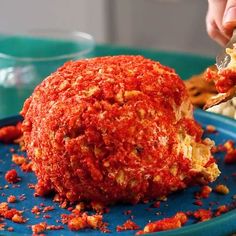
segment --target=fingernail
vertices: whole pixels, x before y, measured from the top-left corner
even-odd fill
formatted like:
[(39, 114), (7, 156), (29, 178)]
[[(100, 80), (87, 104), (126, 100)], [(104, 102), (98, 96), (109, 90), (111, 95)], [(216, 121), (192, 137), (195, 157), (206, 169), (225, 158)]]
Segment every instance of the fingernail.
[(223, 22), (226, 23), (233, 21), (236, 21), (236, 7), (231, 7), (228, 9), (227, 10), (224, 15)]

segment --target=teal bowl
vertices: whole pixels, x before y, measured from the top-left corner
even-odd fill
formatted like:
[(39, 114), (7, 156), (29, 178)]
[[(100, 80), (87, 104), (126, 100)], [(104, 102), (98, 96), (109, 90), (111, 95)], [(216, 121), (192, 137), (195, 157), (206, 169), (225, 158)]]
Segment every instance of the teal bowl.
[[(0, 117), (16, 114), (20, 111), (24, 101), (28, 97), (29, 97), (36, 85), (40, 83), (42, 80), (53, 72), (67, 61), (88, 57), (90, 52), (94, 49), (94, 40), (92, 36), (86, 33), (76, 31), (54, 30), (47, 29), (49, 30), (35, 30), (23, 35), (0, 35)], [(13, 104), (14, 109), (9, 110), (9, 100)]]

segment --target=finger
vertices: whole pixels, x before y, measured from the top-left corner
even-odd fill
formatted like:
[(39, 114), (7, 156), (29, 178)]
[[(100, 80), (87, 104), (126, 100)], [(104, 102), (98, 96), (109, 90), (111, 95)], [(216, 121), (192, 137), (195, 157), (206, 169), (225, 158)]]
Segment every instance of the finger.
[(225, 11), (226, 6), (227, 4), (227, 0), (208, 0), (208, 16), (209, 24), (212, 24), (212, 22), (216, 22), (215, 23), (218, 29), (218, 31), (220, 31), (223, 36), (227, 38), (227, 33), (225, 33), (225, 29), (223, 26), (222, 21), (223, 23), (223, 18)]
[(214, 20), (209, 14), (208, 12), (206, 19), (206, 22), (207, 32), (210, 37), (211, 38), (219, 44), (223, 46), (226, 45), (229, 39), (230, 38), (223, 34), (222, 33), (218, 28)]
[(226, 45), (229, 40), (229, 38), (224, 36), (217, 28), (211, 25), (212, 26), (208, 26), (207, 31), (210, 37), (215, 41), (222, 46)]
[(227, 34), (231, 35), (233, 30), (236, 26), (236, 0), (228, 0), (226, 6), (223, 19), (223, 26), (225, 29), (227, 33)]

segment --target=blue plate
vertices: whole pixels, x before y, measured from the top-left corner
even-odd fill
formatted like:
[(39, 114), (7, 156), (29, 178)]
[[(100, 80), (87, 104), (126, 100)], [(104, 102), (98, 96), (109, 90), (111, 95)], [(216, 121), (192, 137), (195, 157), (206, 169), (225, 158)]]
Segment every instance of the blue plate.
[[(134, 222), (142, 228), (150, 221), (153, 221), (174, 215), (177, 211), (193, 211), (201, 208), (208, 209), (211, 203), (217, 202), (218, 204), (211, 206), (212, 210), (216, 209), (219, 205), (232, 203), (232, 196), (236, 194), (236, 179), (232, 175), (236, 170), (236, 165), (225, 165), (223, 161), (223, 153), (215, 155), (222, 174), (211, 186), (213, 187), (220, 183), (225, 184), (229, 187), (230, 191), (229, 195), (222, 195), (212, 192), (209, 198), (204, 200), (202, 208), (193, 204), (194, 200), (194, 193), (200, 189), (199, 187), (192, 187), (180, 192), (175, 193), (168, 197), (167, 202), (162, 202), (160, 208), (151, 208), (151, 203), (132, 205), (118, 205), (110, 208), (110, 212), (104, 215), (104, 220), (109, 223), (110, 233), (106, 235), (134, 235), (136, 231), (132, 231), (116, 232), (116, 226), (124, 223), (131, 215), (124, 215), (124, 211), (131, 210), (134, 217)], [(14, 188), (10, 184), (8, 189), (3, 188), (0, 192), (0, 202), (6, 201), (7, 197), (12, 194), (16, 196), (25, 195), (25, 200), (10, 204), (11, 207), (16, 208), (20, 210), (24, 209), (24, 217), (28, 218), (27, 224), (15, 224), (8, 220), (5, 221), (8, 227), (14, 227), (14, 233), (5, 231), (0, 231), (0, 235), (32, 235), (29, 225), (47, 221), (48, 224), (59, 225), (56, 221), (60, 219), (60, 215), (64, 213), (69, 214), (68, 210), (59, 208), (58, 204), (54, 203), (51, 198), (37, 198), (33, 197), (34, 190), (28, 188), (28, 183), (36, 183), (36, 179), (34, 173), (25, 173), (21, 171), (19, 167), (14, 165), (11, 161), (11, 148), (17, 149), (17, 145), (8, 145), (0, 144), (0, 186), (4, 187), (7, 183), (4, 178), (5, 172), (11, 168), (15, 168), (22, 179), (19, 188)], [(187, 224), (180, 229), (150, 234), (151, 235), (163, 235), (167, 236), (172, 235), (206, 235), (206, 234), (219, 236), (222, 235), (229, 235), (236, 232), (236, 209), (205, 222), (197, 223), (194, 219), (190, 218)], [(199, 123), (204, 127), (210, 124), (214, 125), (218, 131), (216, 134), (206, 134), (218, 144), (222, 144), (229, 139), (236, 141), (236, 121), (222, 116), (204, 112), (200, 110), (195, 110), (195, 116)], [(65, 224), (64, 230), (54, 231), (47, 231), (45, 235), (105, 235), (95, 230), (85, 230), (77, 232), (70, 231)], [(52, 205), (56, 208), (48, 214), (52, 217), (49, 219), (44, 219), (42, 213), (38, 219), (31, 213), (31, 209), (34, 205), (38, 205), (43, 202), (47, 207)], [(0, 126), (14, 124), (22, 118), (18, 116), (0, 120)], [(17, 153), (25, 154), (18, 150)]]

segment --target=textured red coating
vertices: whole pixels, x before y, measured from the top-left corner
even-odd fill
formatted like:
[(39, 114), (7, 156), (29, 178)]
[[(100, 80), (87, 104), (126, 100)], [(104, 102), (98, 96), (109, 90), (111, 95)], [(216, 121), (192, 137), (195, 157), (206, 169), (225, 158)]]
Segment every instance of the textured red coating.
[(210, 186), (206, 185), (204, 186), (202, 186), (200, 192), (198, 192), (195, 194), (195, 198), (198, 199), (204, 198), (208, 198), (211, 192), (212, 192), (212, 188)]
[(208, 68), (205, 74), (205, 76), (206, 80), (211, 81), (212, 79), (215, 83), (216, 88), (218, 92), (223, 93), (227, 92), (230, 89), (234, 86), (236, 85), (236, 71), (232, 69), (227, 68), (219, 71), (215, 71), (209, 68)]
[(196, 211), (193, 213), (193, 216), (200, 221), (204, 221), (208, 220), (212, 218), (212, 211), (210, 210), (204, 209), (200, 209)]
[(138, 231), (137, 234), (138, 235), (155, 232), (169, 230), (179, 228), (183, 226), (187, 221), (188, 219), (187, 215), (183, 212), (177, 212), (174, 216), (153, 222), (147, 224), (142, 231)]
[[(145, 199), (154, 199), (158, 197), (165, 196), (174, 191), (185, 188), (189, 185), (200, 180), (211, 181), (210, 177), (192, 167), (191, 158), (187, 158), (182, 152), (177, 152), (179, 142), (177, 135), (190, 135), (195, 142), (207, 146), (201, 139), (203, 130), (193, 119), (191, 106), (184, 83), (173, 70), (154, 61), (138, 56), (117, 56), (115, 57), (105, 57), (69, 62), (45, 79), (35, 90), (31, 97), (25, 102), (22, 112), (24, 119), (23, 125), (24, 139), (28, 155), (32, 160), (35, 172), (38, 178), (38, 183), (35, 189), (38, 195), (43, 195), (55, 190), (62, 197), (66, 198), (70, 201), (90, 201), (101, 202), (106, 205), (118, 202), (127, 202), (136, 203)], [(203, 164), (203, 169), (214, 165), (212, 157), (208, 163)], [(186, 109), (181, 108), (185, 105)]]
[(136, 230), (140, 228), (136, 223), (129, 219), (122, 225), (118, 225), (116, 228), (116, 231), (119, 232), (129, 230)]
[(1, 202), (0, 205), (0, 217), (2, 217), (6, 219), (8, 219), (16, 223), (25, 223), (26, 221), (26, 220), (22, 215), (22, 211), (20, 211), (14, 208), (9, 208), (8, 203), (6, 202)]
[(10, 169), (12, 170), (7, 171), (5, 175), (5, 178), (8, 183), (15, 183), (19, 182), (19, 178), (16, 170), (14, 169)]
[(20, 121), (17, 125), (7, 126), (0, 128), (0, 142), (9, 143), (10, 143), (19, 138), (22, 136), (21, 123)]
[(16, 201), (16, 197), (14, 195), (10, 195), (7, 199), (7, 202), (10, 203), (15, 203)]

